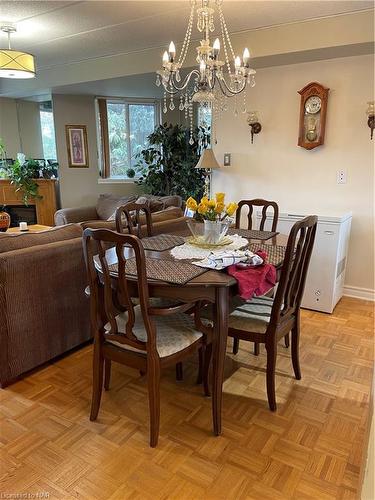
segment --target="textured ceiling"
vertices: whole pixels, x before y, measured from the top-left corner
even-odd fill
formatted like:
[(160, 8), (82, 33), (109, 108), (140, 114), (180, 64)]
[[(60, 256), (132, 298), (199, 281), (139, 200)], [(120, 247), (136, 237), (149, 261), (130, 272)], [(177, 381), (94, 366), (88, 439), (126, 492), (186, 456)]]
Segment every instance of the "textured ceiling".
[[(190, 1), (66, 1), (0, 1), (0, 21), (11, 21), (17, 23), (18, 31), (12, 38), (13, 48), (30, 51), (36, 55), (39, 69), (47, 68), (104, 56), (131, 52), (153, 47), (165, 47), (172, 38), (176, 43), (183, 39), (190, 5)], [(246, 1), (225, 0), (223, 8), (230, 33), (234, 32), (322, 17), (373, 8), (373, 1), (353, 0), (333, 1), (329, 0), (319, 1), (290, 0), (276, 1), (271, 0), (263, 1), (250, 0)], [(0, 35), (0, 47), (6, 44), (5, 35)]]

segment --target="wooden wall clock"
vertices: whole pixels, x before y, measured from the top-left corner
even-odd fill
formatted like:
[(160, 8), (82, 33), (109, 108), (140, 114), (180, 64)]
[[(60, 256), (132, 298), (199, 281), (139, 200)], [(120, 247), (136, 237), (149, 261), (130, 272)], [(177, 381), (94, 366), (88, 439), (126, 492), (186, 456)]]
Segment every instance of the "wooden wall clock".
[(299, 91), (297, 92), (301, 95), (300, 110), (299, 133), (298, 145), (309, 150), (321, 145), (324, 144), (325, 129), (329, 88), (327, 88), (317, 82), (311, 82)]

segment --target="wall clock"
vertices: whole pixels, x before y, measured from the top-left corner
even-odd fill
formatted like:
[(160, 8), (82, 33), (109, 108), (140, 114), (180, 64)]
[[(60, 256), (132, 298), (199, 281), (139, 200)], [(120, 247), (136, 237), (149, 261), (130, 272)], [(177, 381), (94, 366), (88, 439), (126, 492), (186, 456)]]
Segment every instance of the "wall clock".
[(326, 118), (329, 88), (327, 88), (317, 82), (311, 82), (299, 91), (297, 92), (301, 95), (300, 110), (299, 134), (298, 145), (309, 150), (321, 145), (324, 144)]

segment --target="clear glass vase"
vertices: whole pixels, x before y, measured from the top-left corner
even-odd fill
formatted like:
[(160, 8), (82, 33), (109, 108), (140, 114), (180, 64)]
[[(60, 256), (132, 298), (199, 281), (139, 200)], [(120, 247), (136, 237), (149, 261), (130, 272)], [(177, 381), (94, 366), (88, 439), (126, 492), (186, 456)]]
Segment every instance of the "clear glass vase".
[(230, 223), (227, 221), (212, 221), (204, 220), (203, 223), (191, 220), (186, 222), (193, 236), (196, 240), (206, 244), (214, 245), (219, 244), (226, 234), (228, 230)]

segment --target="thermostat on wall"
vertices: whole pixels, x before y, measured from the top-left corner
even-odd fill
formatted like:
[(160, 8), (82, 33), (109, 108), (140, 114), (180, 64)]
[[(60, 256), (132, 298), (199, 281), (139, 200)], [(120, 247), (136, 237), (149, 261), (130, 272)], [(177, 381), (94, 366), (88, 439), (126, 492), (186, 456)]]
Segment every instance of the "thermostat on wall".
[(223, 161), (224, 166), (230, 166), (231, 164), (231, 154), (229, 153), (224, 153), (224, 163)]

